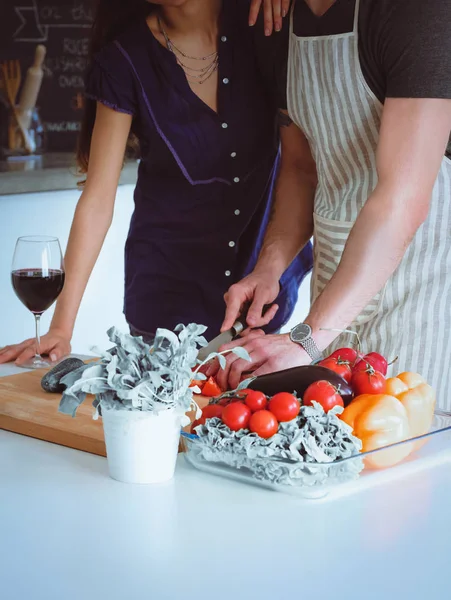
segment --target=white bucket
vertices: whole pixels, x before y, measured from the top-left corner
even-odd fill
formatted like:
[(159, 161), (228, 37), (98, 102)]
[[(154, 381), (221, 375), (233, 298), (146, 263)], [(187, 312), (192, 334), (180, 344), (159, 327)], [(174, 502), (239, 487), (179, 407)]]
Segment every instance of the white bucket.
[(102, 409), (102, 416), (110, 477), (121, 482), (143, 484), (161, 483), (170, 480), (174, 474), (179, 445), (181, 416), (173, 409), (167, 410), (157, 413), (137, 411), (111, 410)]

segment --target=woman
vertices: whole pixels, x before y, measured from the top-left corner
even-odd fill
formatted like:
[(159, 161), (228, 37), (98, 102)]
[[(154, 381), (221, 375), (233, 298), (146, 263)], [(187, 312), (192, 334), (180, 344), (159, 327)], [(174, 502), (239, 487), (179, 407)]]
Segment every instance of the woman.
[[(257, 258), (270, 207), (271, 192), (277, 164), (278, 143), (275, 126), (275, 113), (265, 95), (255, 63), (251, 37), (247, 25), (247, 3), (240, 0), (161, 0), (151, 5), (143, 0), (100, 0), (92, 40), (93, 61), (87, 79), (87, 105), (78, 154), (79, 164), (87, 174), (86, 185), (77, 207), (66, 254), (66, 284), (56, 308), (49, 333), (42, 338), (41, 351), (56, 361), (70, 351), (70, 339), (83, 293), (111, 222), (118, 180), (130, 131), (139, 141), (141, 160), (135, 195), (135, 207), (125, 251), (125, 315), (133, 333), (150, 335), (159, 327), (174, 328), (178, 323), (199, 322), (208, 326), (207, 337), (218, 335), (224, 311), (223, 297), (230, 285), (252, 270)], [(311, 264), (310, 247), (292, 265), (281, 281), (277, 317), (275, 305), (267, 314), (273, 332), (288, 320), (296, 301), (298, 287)], [(20, 364), (35, 352), (32, 340), (3, 350), (0, 362), (15, 360)]]

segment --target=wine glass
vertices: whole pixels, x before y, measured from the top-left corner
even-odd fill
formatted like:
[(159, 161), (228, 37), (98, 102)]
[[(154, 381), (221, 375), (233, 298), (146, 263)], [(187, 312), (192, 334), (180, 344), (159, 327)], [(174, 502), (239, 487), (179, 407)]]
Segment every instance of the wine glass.
[(45, 368), (51, 366), (52, 362), (40, 356), (40, 319), (42, 315), (56, 300), (62, 291), (65, 279), (64, 264), (59, 240), (55, 237), (37, 236), (21, 237), (17, 240), (12, 265), (12, 285), (17, 296), (26, 307), (34, 314), (36, 329), (36, 346), (35, 355), (32, 359), (21, 366), (30, 369)]

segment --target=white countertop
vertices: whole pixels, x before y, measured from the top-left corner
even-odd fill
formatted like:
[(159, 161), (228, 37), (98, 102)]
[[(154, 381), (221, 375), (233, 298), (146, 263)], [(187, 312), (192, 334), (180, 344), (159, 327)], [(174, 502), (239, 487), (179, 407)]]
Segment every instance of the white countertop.
[(451, 468), (449, 464), (385, 485), (342, 498), (308, 501), (229, 481), (195, 471), (179, 456), (175, 480), (162, 486), (136, 486), (117, 483), (108, 477), (106, 459), (0, 430), (0, 596), (6, 600), (208, 600), (288, 600), (292, 598), (307, 600), (443, 600), (451, 598), (449, 571), (451, 552)]

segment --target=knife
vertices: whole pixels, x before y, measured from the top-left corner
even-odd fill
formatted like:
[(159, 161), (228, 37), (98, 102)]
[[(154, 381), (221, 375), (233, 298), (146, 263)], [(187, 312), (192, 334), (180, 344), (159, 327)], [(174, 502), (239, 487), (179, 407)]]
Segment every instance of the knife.
[[(205, 361), (209, 354), (217, 352), (221, 346), (230, 342), (238, 336), (248, 327), (246, 323), (247, 314), (251, 304), (247, 302), (240, 316), (230, 329), (221, 333), (210, 341), (207, 346), (200, 349), (198, 353), (198, 360)], [(262, 315), (263, 317), (272, 305), (272, 304), (268, 304), (263, 306)]]

